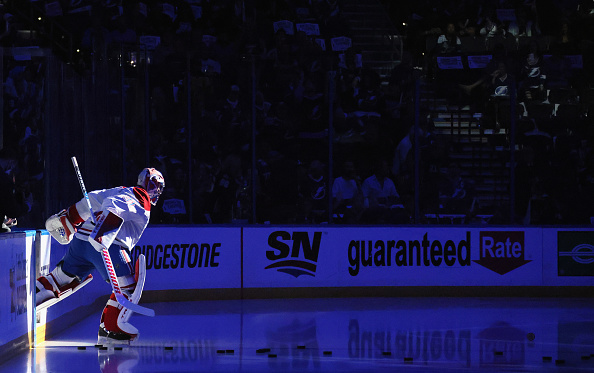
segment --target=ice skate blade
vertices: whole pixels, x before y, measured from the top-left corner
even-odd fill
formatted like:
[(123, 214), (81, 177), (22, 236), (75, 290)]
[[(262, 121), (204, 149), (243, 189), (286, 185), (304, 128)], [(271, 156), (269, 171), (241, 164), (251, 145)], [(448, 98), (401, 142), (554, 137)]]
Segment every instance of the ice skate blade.
[(133, 341), (137, 340), (138, 336), (139, 335), (135, 335), (132, 339), (129, 335), (122, 333), (108, 332), (101, 326), (98, 333), (98, 337), (97, 344), (105, 347), (114, 346), (130, 346)]
[(130, 340), (119, 340), (103, 336), (99, 336), (97, 340), (97, 344), (105, 347), (126, 346), (130, 346), (132, 341)]

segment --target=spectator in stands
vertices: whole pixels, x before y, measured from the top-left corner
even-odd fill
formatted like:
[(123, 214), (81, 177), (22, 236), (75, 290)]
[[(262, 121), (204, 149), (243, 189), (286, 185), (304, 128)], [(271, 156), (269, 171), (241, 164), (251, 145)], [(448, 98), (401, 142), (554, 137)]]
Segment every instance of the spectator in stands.
[(526, 101), (539, 100), (543, 101), (546, 99), (545, 84), (546, 76), (543, 65), (542, 54), (536, 41), (530, 41), (528, 49), (523, 59), (518, 79), (519, 89), (519, 96), (520, 101)]
[[(172, 87), (185, 77), (187, 51), (193, 49), (192, 64), (200, 65), (199, 59), (224, 60), (220, 74), (194, 74), (200, 83), (192, 85), (192, 90), (202, 96), (191, 109), (198, 112), (194, 117), (203, 144), (194, 147), (211, 149), (223, 159), (230, 153), (242, 154), (240, 149), (249, 143), (248, 132), (235, 129), (249, 129), (251, 91), (238, 79), (247, 76), (241, 68), (233, 37), (244, 20), (253, 22), (250, 36), (240, 40), (245, 43), (257, 41), (256, 55), (270, 58), (270, 64), (257, 60), (257, 87), (270, 102), (266, 111), (263, 99), (257, 99), (258, 146), (269, 141), (272, 152), (287, 162), (273, 168), (271, 163), (267, 172), (279, 173), (270, 177), (280, 180), (295, 157), (287, 156), (294, 138), (300, 132), (321, 133), (327, 128), (327, 96), (325, 80), (329, 65), (326, 60), (336, 54), (321, 52), (312, 41), (301, 34), (287, 35), (281, 30), (276, 34), (278, 44), (272, 44), (272, 20), (297, 19), (294, 15), (315, 15), (309, 22), (319, 22), (322, 33), (319, 37), (343, 36), (347, 29), (341, 24), (340, 1), (245, 2), (245, 12), (241, 1), (201, 1), (202, 17), (191, 22), (192, 33), (199, 38), (187, 44), (180, 19), (189, 17), (187, 1), (176, 0), (169, 3), (177, 7), (175, 20), (163, 11), (163, 2), (146, 2), (149, 16), (145, 20), (148, 24), (131, 27), (140, 35), (142, 30), (161, 37), (161, 43), (152, 55), (150, 73), (151, 100), (150, 117), (151, 126), (161, 126), (169, 130), (159, 135), (159, 140), (172, 146), (165, 153), (182, 159), (184, 148), (174, 136), (183, 141), (183, 132), (169, 131), (171, 123), (181, 123), (186, 114), (183, 103), (173, 97)], [(409, 14), (399, 16), (408, 21), (418, 21), (421, 30), (440, 23), (439, 16), (466, 21), (458, 25), (460, 33), (434, 28), (429, 32), (434, 38), (428, 45), (435, 46), (438, 35), (444, 36), (445, 53), (458, 52), (458, 36), (477, 34), (482, 27), (486, 36), (504, 34), (491, 9), (475, 0), (442, 3), (433, 0), (394, 5), (401, 14), (403, 7), (410, 9)], [(373, 113), (372, 121), (385, 114), (381, 86), (376, 76), (370, 90), (367, 81), (370, 76), (348, 64), (340, 74), (334, 123), (337, 129), (355, 130), (359, 142), (369, 147), (378, 147), (380, 142), (369, 136), (368, 116), (356, 116), (356, 112)], [(5, 127), (11, 134), (7, 145), (34, 153), (33, 149), (38, 147), (41, 126), (27, 122), (38, 105), (32, 99), (24, 105), (25, 92), (33, 92), (29, 84), (10, 76), (5, 87), (7, 96)], [(410, 116), (386, 130), (393, 132), (383, 138), (396, 141), (404, 137), (396, 149), (394, 180), (402, 197), (414, 195), (413, 152), (414, 137), (404, 136), (412, 120), (413, 110), (409, 110)], [(236, 206), (235, 193), (226, 206), (224, 200), (224, 178), (218, 170), (220, 161), (215, 155), (212, 160), (195, 165), (208, 181), (197, 189), (209, 205), (205, 211), (215, 210), (213, 222), (227, 222), (231, 220), (227, 207)], [(468, 74), (470, 99), (474, 103), (489, 101), (485, 99), (508, 84), (502, 71), (498, 50), (494, 52), (493, 60), (480, 77)], [(399, 101), (412, 91), (411, 83), (414, 70), (404, 55), (398, 72), (390, 81), (396, 91), (390, 93)], [(525, 18), (518, 12), (518, 35), (536, 36), (539, 32), (536, 16), (536, 1), (527, 1), (518, 6), (524, 10)], [(592, 0), (580, 1), (580, 16), (585, 25), (574, 24), (579, 39), (591, 39), (594, 34), (582, 31), (592, 29)], [(138, 11), (137, 7), (122, 0), (110, 1), (92, 1), (97, 8), (109, 8), (112, 16), (119, 13), (118, 5), (122, 5), (124, 12), (120, 20), (130, 17), (129, 10)], [(324, 167), (313, 163), (306, 179), (318, 193), (320, 186), (314, 184), (328, 182), (322, 176)], [(218, 36), (222, 34), (229, 35), (226, 42), (219, 42), (203, 42), (202, 35)], [(509, 60), (511, 55), (505, 55), (505, 72), (517, 76), (518, 69)], [(565, 50), (568, 38), (566, 30), (562, 29), (556, 48)], [(233, 179), (229, 171), (238, 160), (231, 156), (224, 163), (228, 181)], [(310, 160), (319, 157), (323, 150), (303, 147)], [(405, 48), (415, 49), (411, 44), (420, 33), (411, 32), (406, 37)], [(237, 154), (244, 179), (249, 162)], [(497, 2), (498, 7), (511, 9), (516, 2), (503, 0)], [(545, 64), (548, 87), (555, 71)], [(481, 21), (487, 13), (495, 28)], [(426, 168), (426, 161), (421, 153), (421, 174)], [(229, 88), (232, 84), (242, 87), (239, 93)], [(587, 53), (584, 53), (585, 68), (589, 67)], [(432, 184), (425, 175), (421, 184)], [(320, 211), (326, 209), (326, 203), (320, 202)], [(22, 157), (36, 160), (33, 153)], [(65, 13), (63, 17), (75, 17), (79, 15)], [(296, 11), (296, 6), (307, 10)], [(232, 184), (233, 193), (239, 192)], [(400, 105), (398, 115), (404, 111)], [(527, 72), (521, 79), (530, 77)], [(314, 149), (315, 157), (308, 152)], [(480, 9), (488, 9), (480, 15)]]
[(522, 134), (518, 141), (524, 146), (531, 149), (534, 155), (532, 162), (534, 164), (540, 169), (544, 169), (550, 167), (550, 163), (553, 156), (554, 144), (552, 135), (549, 133), (540, 129), (535, 119), (531, 118), (529, 121), (531, 125), (530, 129)]
[(513, 77), (508, 72), (506, 62), (499, 62), (498, 67), (491, 75), (490, 90), (489, 88), (490, 94), (489, 105), (487, 109), (487, 114), (495, 118), (495, 130), (499, 131), (502, 125), (500, 118), (500, 109), (502, 102), (508, 103), (509, 101), (510, 90), (512, 89), (511, 85), (515, 84)]
[(515, 169), (515, 176), (516, 206), (515, 204), (516, 220), (512, 223), (522, 223), (527, 211), (528, 205), (531, 195), (531, 190), (533, 181), (537, 174), (541, 171), (536, 161), (536, 152), (531, 146), (522, 146), (517, 154), (517, 163)]
[(161, 203), (164, 215), (161, 217), (165, 220), (161, 223), (172, 224), (189, 223), (189, 213), (187, 209), (188, 193), (187, 188), (188, 184), (187, 179), (186, 166), (182, 163), (178, 161), (177, 163), (171, 165), (166, 176), (168, 181), (168, 191), (164, 191)]
[(91, 16), (91, 23), (87, 29), (83, 32), (81, 43), (81, 49), (85, 55), (84, 57), (87, 61), (90, 60), (92, 54), (96, 54), (95, 58), (102, 59), (107, 55), (107, 48), (110, 38), (110, 32), (108, 28), (104, 26), (103, 21), (100, 14), (92, 13)]
[(436, 53), (441, 54), (453, 54), (461, 52), (461, 41), (456, 30), (456, 26), (454, 22), (448, 22), (445, 29), (445, 32), (438, 37), (436, 45)]
[(498, 71), (503, 63), (506, 71), (513, 71), (513, 59), (509, 56), (508, 52), (503, 44), (499, 43), (494, 46), (492, 58), (485, 68), (480, 73), (479, 78), (466, 84), (459, 84), (458, 86), (465, 94), (469, 98), (471, 110), (474, 112), (484, 112), (485, 108), (490, 96), (494, 94), (493, 83), (495, 74), (500, 75)]
[[(567, 89), (571, 88), (572, 73), (572, 69), (570, 64), (563, 54), (561, 54), (561, 50), (557, 49), (551, 49), (551, 55), (543, 61), (543, 70), (546, 71), (546, 84), (545, 89), (549, 92), (554, 89)], [(549, 99), (549, 95), (545, 95), (545, 98)]]
[(350, 224), (358, 222), (363, 209), (363, 198), (361, 188), (361, 181), (353, 161), (349, 160), (343, 162), (342, 169), (342, 174), (334, 180), (332, 187), (333, 209), (333, 215), (337, 223), (345, 223)]
[(242, 166), (242, 160), (239, 154), (231, 153), (226, 156), (222, 164), (221, 172), (217, 178), (212, 195), (214, 202), (212, 219), (213, 223), (229, 223), (236, 219), (246, 219), (244, 214), (246, 206), (240, 204), (244, 202), (245, 192), (248, 182)]
[(219, 110), (220, 115), (219, 120), (220, 131), (219, 132), (219, 139), (226, 139), (227, 145), (237, 149), (244, 145), (247, 139), (249, 129), (247, 127), (247, 111), (245, 107), (245, 102), (242, 98), (242, 94), (240, 89), (236, 84), (232, 84), (224, 100), (220, 105)]
[[(407, 134), (401, 139), (395, 149), (391, 172), (394, 178), (398, 178), (403, 173), (413, 171), (407, 168), (409, 164), (407, 160), (410, 157), (415, 143), (415, 126), (411, 125), (408, 130)], [(427, 142), (430, 132), (427, 131), (428, 127), (428, 122), (427, 118), (421, 118), (418, 129), (416, 133), (419, 137), (419, 144), (423, 147)]]
[(268, 206), (262, 206), (267, 207), (265, 221), (275, 224), (294, 224), (298, 218), (299, 188), (299, 175), (303, 171), (301, 163), (293, 158), (291, 152), (286, 149), (283, 151), (276, 151), (272, 146), (265, 160), (268, 166), (269, 174), (266, 181), (261, 183), (260, 194), (266, 199)]
[(439, 191), (440, 205), (445, 213), (454, 214), (465, 214), (470, 213), (474, 206), (473, 207), (474, 195), (473, 197), (471, 182), (463, 178), (459, 165), (453, 163), (449, 165), (446, 172), (443, 176)]
[(398, 143), (396, 147), (392, 164), (392, 168), (391, 172), (394, 177), (397, 177), (402, 174), (405, 170), (405, 163), (407, 158), (410, 151), (413, 147), (414, 135), (414, 126), (411, 126), (408, 131), (408, 132)]
[(212, 195), (215, 188), (215, 184), (217, 180), (217, 176), (220, 171), (220, 162), (213, 147), (204, 142), (200, 142), (194, 149), (198, 149), (194, 163), (194, 168), (192, 172), (192, 183), (193, 207), (194, 211), (191, 211), (194, 223), (213, 223), (212, 216), (212, 211), (214, 203)]
[(364, 200), (364, 210), (361, 217), (361, 222), (366, 223), (408, 223), (409, 219), (400, 200), (400, 197), (397, 191), (394, 183), (389, 177), (390, 169), (388, 163), (385, 159), (378, 159), (374, 166), (374, 173), (364, 180), (361, 188)]
[(341, 106), (336, 106), (334, 113), (334, 117), (333, 124), (335, 132), (336, 141), (349, 143), (362, 141), (362, 135), (364, 134), (365, 130), (364, 120), (356, 115), (357, 111), (351, 114), (345, 113)]
[(592, 0), (580, 0), (579, 2), (577, 14), (581, 15), (593, 17), (594, 17), (594, 1)]
[(131, 44), (136, 43), (137, 39), (136, 33), (127, 16), (119, 16), (115, 21), (115, 26), (113, 30), (109, 33), (109, 43), (118, 45), (119, 44)]
[(480, 30), (479, 31), (480, 35), (485, 37), (490, 38), (494, 37), (498, 35), (505, 35), (505, 30), (494, 13), (487, 15), (485, 19), (480, 26)]
[(388, 81), (388, 92), (389, 97), (400, 102), (408, 102), (412, 97), (414, 83), (416, 76), (414, 67), (412, 54), (408, 51), (404, 51), (400, 63), (395, 66), (391, 71)]
[(509, 95), (509, 85), (512, 84), (512, 77), (508, 73), (507, 69), (507, 65), (503, 62), (499, 62), (497, 69), (491, 75), (491, 88), (492, 86), (491, 94), (498, 96), (505, 96)]
[[(530, 37), (534, 37), (538, 36), (542, 34), (541, 27), (541, 20), (538, 13), (537, 2), (536, 0), (525, 1), (521, 9), (520, 15), (522, 22), (522, 28), (520, 35), (524, 35)], [(540, 3), (543, 5), (544, 1)]]
[(10, 232), (12, 227), (17, 226), (17, 219), (23, 217), (31, 211), (33, 204), (33, 196), (28, 190), (24, 189), (22, 183), (17, 183), (16, 172), (17, 160), (8, 158), (3, 154), (0, 164), (0, 194), (3, 198), (0, 198), (0, 233), (6, 232)]
[(472, 0), (463, 0), (459, 2), (460, 6), (455, 14), (453, 14), (458, 20), (457, 25), (459, 32), (460, 37), (467, 36), (474, 37), (479, 35), (479, 31), (477, 21), (479, 18), (480, 10), (482, 7), (480, 3), (476, 1)]
[(328, 221), (328, 188), (324, 165), (321, 161), (316, 159), (311, 162), (305, 174), (301, 176), (298, 187), (299, 191), (299, 198), (300, 214), (304, 217), (304, 221), (313, 224)]
[(381, 114), (385, 108), (385, 99), (381, 84), (381, 78), (377, 72), (368, 68), (362, 69), (361, 76), (360, 85), (355, 98), (357, 102), (357, 110), (363, 111), (368, 113)]
[(0, 15), (2, 22), (0, 22), (0, 44), (4, 47), (12, 47), (16, 39), (16, 32), (17, 34), (15, 19), (14, 15), (6, 12), (0, 11)]
[(578, 53), (579, 49), (578, 45), (571, 22), (565, 19), (561, 23), (558, 34), (552, 36), (552, 39), (550, 43), (550, 47), (551, 51), (556, 52), (560, 54), (573, 54)]
[(462, 35), (473, 39), (478, 39), (478, 38), (480, 34), (479, 33), (478, 26), (474, 23), (468, 23), (468, 25), (467, 23), (462, 31), (461, 30)]
[(533, 180), (531, 188), (531, 195), (528, 204), (527, 210), (523, 220), (524, 225), (545, 225), (558, 224), (562, 222), (561, 208), (558, 200), (551, 195), (548, 190), (550, 185), (547, 181), (546, 177), (537, 176)]

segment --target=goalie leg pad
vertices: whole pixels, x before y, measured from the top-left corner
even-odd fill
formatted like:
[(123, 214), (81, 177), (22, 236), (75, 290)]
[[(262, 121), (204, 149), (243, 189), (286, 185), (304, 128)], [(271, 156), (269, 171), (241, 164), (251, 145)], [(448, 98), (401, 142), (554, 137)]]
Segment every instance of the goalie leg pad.
[[(137, 328), (136, 328), (128, 322), (133, 312), (117, 303), (116, 296), (112, 293), (102, 314), (98, 339), (98, 344), (128, 344), (136, 339), (139, 333)], [(140, 255), (136, 262), (135, 271), (134, 275), (131, 275), (118, 277), (118, 281), (123, 292), (128, 299), (137, 305), (142, 295), (146, 273), (145, 255)]]
[[(142, 295), (146, 274), (146, 262), (144, 254), (140, 254), (136, 262), (135, 267), (135, 288), (128, 300), (137, 305)], [(123, 312), (119, 316), (117, 322), (119, 326), (127, 324), (133, 312), (131, 310), (124, 308)]]
[(36, 282), (36, 306), (39, 308), (46, 308), (43, 307), (45, 303), (50, 302), (58, 298), (64, 298), (74, 292), (87, 283), (92, 279), (92, 275), (88, 275), (82, 282), (78, 277), (74, 277), (67, 274), (62, 270), (62, 263), (59, 263), (53, 271), (47, 275), (39, 277)]

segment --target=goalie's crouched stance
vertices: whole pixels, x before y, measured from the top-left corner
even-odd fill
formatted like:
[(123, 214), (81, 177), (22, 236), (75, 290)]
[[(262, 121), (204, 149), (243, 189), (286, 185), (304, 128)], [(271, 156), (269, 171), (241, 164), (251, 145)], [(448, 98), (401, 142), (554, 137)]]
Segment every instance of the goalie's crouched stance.
[[(108, 249), (121, 291), (130, 302), (138, 304), (143, 290), (145, 278), (145, 258), (141, 254), (132, 268), (129, 252), (138, 241), (149, 221), (151, 206), (155, 204), (164, 187), (164, 179), (158, 170), (147, 168), (140, 173), (137, 187), (121, 187), (95, 191), (88, 193), (91, 204), (96, 214), (96, 223), (92, 222), (89, 209), (84, 199), (48, 219), (45, 224), (48, 231), (60, 244), (69, 244), (68, 251), (52, 272), (37, 279), (36, 305), (38, 310), (48, 307), (72, 294), (92, 280), (91, 272), (96, 269), (105, 281), (109, 283), (109, 278), (101, 253), (104, 248)], [(133, 312), (117, 303), (115, 293), (112, 293), (101, 315), (98, 337), (98, 344), (127, 344), (137, 338), (138, 330), (128, 322)]]

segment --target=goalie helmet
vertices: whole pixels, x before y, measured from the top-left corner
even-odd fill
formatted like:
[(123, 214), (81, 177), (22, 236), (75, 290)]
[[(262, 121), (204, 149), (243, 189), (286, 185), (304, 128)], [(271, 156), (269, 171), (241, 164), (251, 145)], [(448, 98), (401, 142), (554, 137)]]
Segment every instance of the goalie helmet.
[(163, 176), (159, 171), (154, 168), (144, 168), (140, 173), (138, 177), (137, 184), (146, 190), (149, 196), (152, 205), (156, 205), (157, 201), (163, 190), (165, 186), (165, 182)]

